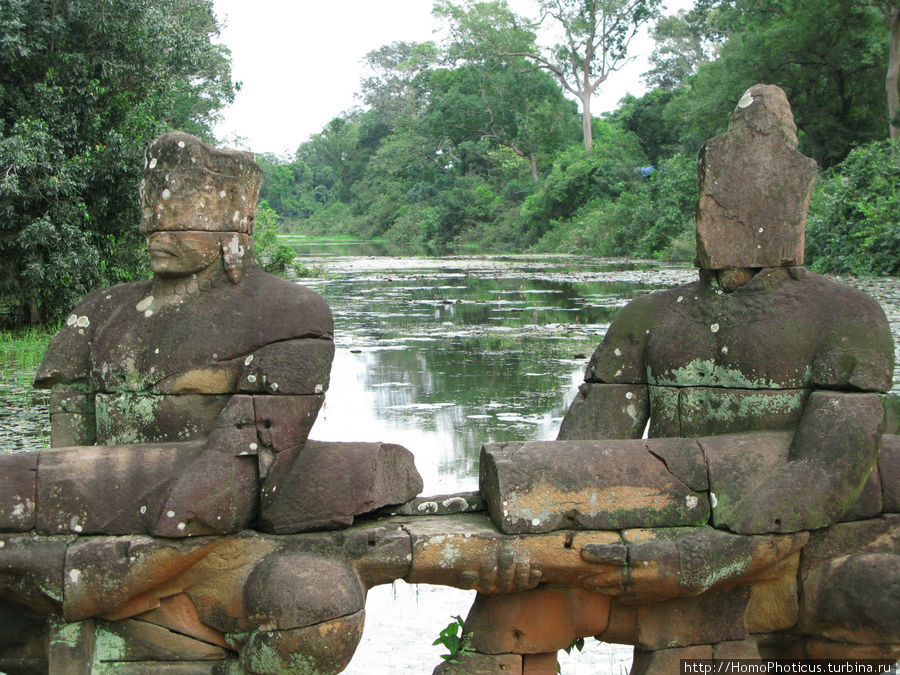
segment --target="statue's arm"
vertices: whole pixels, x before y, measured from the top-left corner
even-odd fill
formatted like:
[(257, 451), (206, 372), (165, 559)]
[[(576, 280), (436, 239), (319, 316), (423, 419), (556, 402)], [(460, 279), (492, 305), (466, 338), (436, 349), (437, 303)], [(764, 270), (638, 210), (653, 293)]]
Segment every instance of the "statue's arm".
[(59, 447), (93, 445), (96, 441), (95, 403), (93, 394), (85, 391), (84, 387), (74, 384), (56, 384), (51, 387), (50, 404), (51, 430), (51, 447)]
[(619, 313), (591, 358), (586, 370), (585, 379), (563, 419), (557, 440), (616, 439), (641, 438), (650, 416), (649, 391), (646, 376), (646, 345), (654, 299), (646, 296), (632, 302)]
[(96, 328), (106, 314), (110, 304), (106, 299), (108, 289), (89, 294), (70, 314), (59, 331), (51, 340), (35, 376), (34, 383), (35, 388), (50, 389), (51, 447), (91, 445), (96, 441), (94, 393), (91, 386), (90, 367), (91, 346)]
[(727, 435), (698, 439), (708, 460), (714, 526), (743, 534), (756, 534), (770, 532), (793, 532), (819, 528), (835, 523), (853, 507), (876, 461), (881, 442), (883, 411), (878, 394), (819, 390), (810, 395), (795, 433), (754, 433)]
[[(221, 413), (200, 454), (181, 472), (172, 485), (154, 535), (175, 537), (202, 534), (233, 532), (251, 525), (256, 520), (261, 494), (263, 499), (276, 487), (279, 477), (289, 472), (305, 441), (324, 399), (334, 347), (330, 339), (300, 338), (265, 345), (240, 359), (241, 367), (237, 377), (239, 393), (233, 396)], [(186, 515), (181, 520), (167, 517), (169, 512)]]

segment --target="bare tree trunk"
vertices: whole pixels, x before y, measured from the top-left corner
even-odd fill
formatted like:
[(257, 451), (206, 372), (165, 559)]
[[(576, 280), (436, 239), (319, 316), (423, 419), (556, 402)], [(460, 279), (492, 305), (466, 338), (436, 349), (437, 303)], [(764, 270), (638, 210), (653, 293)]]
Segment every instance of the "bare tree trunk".
[(590, 152), (592, 148), (592, 119), (590, 109), (590, 103), (592, 91), (583, 90), (580, 94), (580, 98), (582, 105), (583, 131), (583, 137), (585, 152)]
[(36, 300), (29, 301), (29, 323), (33, 325), (40, 325), (43, 321), (43, 312), (41, 307)]
[(898, 93), (898, 77), (900, 77), (900, 7), (894, 11), (891, 21), (889, 58), (886, 82), (890, 136), (892, 140), (900, 139), (900, 127), (894, 122), (900, 114), (900, 93)]
[(536, 159), (536, 155), (533, 152), (528, 155), (531, 171), (531, 176), (534, 182), (538, 182), (538, 176)]

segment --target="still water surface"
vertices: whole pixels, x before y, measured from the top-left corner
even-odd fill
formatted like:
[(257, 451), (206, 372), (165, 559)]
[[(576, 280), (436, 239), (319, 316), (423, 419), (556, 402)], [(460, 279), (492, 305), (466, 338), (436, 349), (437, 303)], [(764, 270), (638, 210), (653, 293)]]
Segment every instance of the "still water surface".
[[(376, 251), (317, 243), (297, 247), (304, 264), (317, 268), (323, 275), (300, 282), (320, 292), (333, 308), (337, 348), (326, 402), (310, 436), (322, 440), (386, 441), (402, 444), (413, 452), (428, 495), (477, 489), (478, 455), (484, 441), (554, 439), (562, 416), (581, 381), (585, 364), (617, 311), (636, 295), (692, 281), (697, 275), (693, 269), (630, 261), (553, 256), (483, 256), (440, 258), (402, 258), (378, 255)], [(406, 675), (430, 673), (444, 649), (430, 645), (455, 614), (465, 616), (475, 592), (399, 582), (370, 591), (364, 638), (346, 673)], [(0, 428), (0, 441), (6, 451), (36, 449), (45, 443), (46, 399), (17, 393)], [(630, 648), (589, 642), (582, 654), (560, 655), (563, 674), (628, 673)], [(900, 345), (900, 283), (896, 278), (853, 281), (882, 301)], [(895, 370), (895, 391), (900, 378)]]

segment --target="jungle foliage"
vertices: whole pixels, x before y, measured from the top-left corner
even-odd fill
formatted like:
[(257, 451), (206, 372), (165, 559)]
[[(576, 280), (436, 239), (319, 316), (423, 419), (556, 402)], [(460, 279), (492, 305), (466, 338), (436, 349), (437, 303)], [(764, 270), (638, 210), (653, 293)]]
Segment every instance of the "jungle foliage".
[[(810, 214), (808, 258), (819, 270), (897, 274), (900, 246), (896, 223), (898, 148), (886, 140), (896, 118), (900, 6), (896, 0), (695, 0), (692, 10), (663, 17), (659, 0), (536, 0), (545, 22), (515, 14), (503, 0), (436, 0), (433, 13), (447, 26), (442, 43), (391, 43), (369, 53), (358, 108), (337, 116), (289, 157), (259, 156), (265, 175), (262, 197), (268, 204), (258, 246), (266, 265), (287, 270), (287, 251), (277, 243), (276, 230), (382, 239), (408, 252), (540, 250), (690, 260), (693, 250), (694, 161), (701, 142), (725, 130), (730, 111), (745, 89), (760, 81), (784, 87), (796, 116), (801, 151), (817, 159), (822, 171)], [(142, 266), (137, 197), (144, 146), (157, 134), (175, 127), (210, 139), (214, 116), (234, 95), (228, 50), (214, 42), (219, 30), (210, 0), (0, 0), (0, 321), (10, 324), (54, 320), (92, 288), (134, 279)], [(563, 62), (594, 79), (616, 78), (635, 29), (648, 25), (657, 44), (645, 80), (651, 89), (641, 97), (625, 96), (610, 113), (586, 116), (577, 89), (557, 72)], [(570, 39), (555, 45), (540, 43), (547, 27)]]
[(809, 257), (819, 269), (896, 275), (900, 249), (896, 223), (897, 157), (885, 141), (889, 129), (885, 86), (894, 3), (887, 0), (699, 0), (690, 11), (658, 17), (656, 2), (541, 1), (549, 22), (564, 17), (585, 34), (591, 33), (585, 22), (603, 12), (631, 8), (630, 27), (651, 18), (656, 46), (645, 81), (653, 88), (641, 97), (627, 95), (612, 112), (591, 119), (590, 134), (585, 135), (579, 110), (546, 63), (550, 53), (539, 45), (537, 22), (515, 15), (504, 1), (438, 0), (434, 11), (449, 27), (443, 44), (393, 43), (367, 55), (372, 75), (361, 83), (364, 106), (337, 117), (288, 158), (264, 157), (264, 194), (286, 228), (304, 233), (383, 238), (405, 250), (440, 252), (467, 250), (538, 250), (692, 260), (696, 154), (702, 142), (726, 130), (729, 114), (745, 89), (758, 82), (776, 83), (786, 90), (796, 117), (801, 151), (817, 159), (823, 171), (810, 213)]
[(0, 310), (8, 323), (39, 322), (58, 317), (94, 288), (132, 279), (143, 268), (136, 187), (143, 167), (143, 149), (156, 134), (175, 128), (210, 138), (214, 113), (234, 96), (228, 51), (211, 40), (219, 33), (210, 0), (63, 0), (0, 0)]

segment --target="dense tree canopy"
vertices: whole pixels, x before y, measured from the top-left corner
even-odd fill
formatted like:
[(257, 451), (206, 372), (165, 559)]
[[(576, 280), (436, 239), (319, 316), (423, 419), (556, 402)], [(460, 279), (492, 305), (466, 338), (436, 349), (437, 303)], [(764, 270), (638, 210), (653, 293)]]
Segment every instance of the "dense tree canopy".
[[(364, 109), (337, 118), (299, 148), (293, 161), (270, 165), (264, 190), (274, 208), (306, 233), (377, 236), (404, 248), (538, 250), (691, 259), (696, 152), (705, 140), (724, 131), (730, 114), (743, 92), (758, 81), (778, 84), (789, 94), (798, 125), (801, 150), (817, 159), (825, 172), (812, 206), (810, 255), (820, 269), (891, 270), (883, 260), (900, 258), (895, 220), (886, 216), (895, 201), (891, 180), (861, 181), (863, 162), (895, 163), (871, 168), (879, 175), (893, 176), (897, 153), (874, 143), (888, 136), (885, 112), (890, 106), (892, 24), (896, 0), (696, 0), (692, 9), (656, 20), (652, 32), (657, 44), (646, 79), (652, 88), (641, 97), (626, 96), (614, 111), (597, 118), (580, 116), (573, 101), (586, 93), (559, 76), (563, 70), (581, 83), (598, 83), (628, 56), (627, 43), (637, 26), (654, 16), (658, 3), (617, 0), (542, 0), (538, 4), (566, 39), (556, 46), (539, 44), (539, 19), (519, 17), (503, 1), (437, 0), (434, 11), (447, 28), (443, 43), (393, 43), (369, 54), (373, 75), (362, 82)], [(855, 257), (881, 261), (876, 265), (854, 263)], [(594, 140), (588, 152), (578, 138)], [(854, 199), (840, 186), (853, 184)]]
[(132, 278), (138, 268), (137, 193), (144, 147), (152, 137), (171, 127), (208, 137), (216, 111), (234, 96), (228, 51), (210, 41), (218, 32), (210, 0), (59, 0), (0, 0), (0, 304), (8, 321), (38, 321), (60, 315), (93, 287)]

